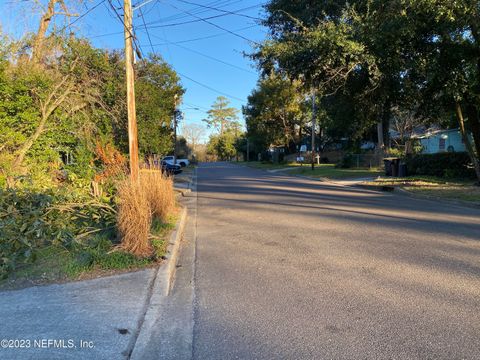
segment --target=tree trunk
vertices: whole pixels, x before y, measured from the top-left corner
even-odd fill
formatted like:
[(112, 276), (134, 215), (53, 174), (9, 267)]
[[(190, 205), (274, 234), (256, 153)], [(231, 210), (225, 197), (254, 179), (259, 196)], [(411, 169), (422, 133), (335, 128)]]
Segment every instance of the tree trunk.
[(27, 153), (35, 142), (40, 136), (43, 132), (45, 128), (46, 122), (48, 118), (48, 114), (42, 114), (42, 117), (40, 122), (37, 128), (34, 133), (22, 146), (17, 152), (17, 156), (13, 164), (13, 166), (15, 169), (19, 168), (21, 164), (22, 164)]
[(383, 122), (378, 122), (377, 125), (377, 135), (378, 139), (377, 144), (377, 149), (379, 153), (384, 153), (385, 144), (384, 143), (384, 139)]
[(480, 186), (480, 162), (478, 157), (475, 153), (467, 133), (465, 126), (463, 114), (462, 109), (460, 104), (457, 100), (455, 104), (457, 119), (459, 123), (460, 131), (466, 147), (468, 153), (472, 161), (477, 177), (479, 181), (478, 183)]
[(13, 164), (14, 168), (18, 168), (22, 164), (25, 157), (27, 153), (45, 129), (46, 123), (48, 119), (57, 108), (64, 102), (66, 98), (71, 92), (71, 87), (69, 87), (64, 91), (62, 95), (52, 102), (52, 100), (60, 87), (67, 81), (67, 77), (64, 77), (60, 83), (58, 83), (53, 91), (48, 97), (46, 102), (41, 107), (41, 118), (39, 124), (34, 133), (30, 137), (22, 146), (17, 152), (17, 156)]
[(473, 137), (475, 149), (476, 151), (477, 157), (480, 157), (480, 123), (479, 114), (476, 106), (471, 103), (467, 105), (466, 109), (466, 113), (470, 127)]
[(390, 147), (390, 140), (389, 131), (390, 127), (391, 111), (391, 103), (389, 98), (385, 102), (382, 114), (382, 124), (383, 136), (384, 148), (387, 152), (388, 151)]
[(50, 23), (54, 15), (54, 9), (56, 4), (59, 0), (49, 0), (46, 11), (41, 17), (39, 27), (33, 44), (32, 55), (32, 59), (34, 62), (38, 62), (42, 59), (43, 55), (44, 44), (46, 33), (48, 29)]

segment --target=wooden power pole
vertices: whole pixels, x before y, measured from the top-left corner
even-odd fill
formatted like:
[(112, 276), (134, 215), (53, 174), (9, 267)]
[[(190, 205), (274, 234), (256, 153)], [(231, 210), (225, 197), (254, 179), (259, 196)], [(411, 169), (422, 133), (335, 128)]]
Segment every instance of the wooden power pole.
[(173, 164), (176, 165), (177, 163), (177, 125), (178, 127), (177, 118), (177, 101), (178, 97), (176, 93), (174, 96), (174, 107), (173, 116), (174, 136), (174, 144), (173, 155), (174, 159)]
[(315, 165), (315, 143), (316, 123), (316, 106), (315, 101), (316, 101), (315, 97), (315, 93), (316, 92), (312, 91), (312, 125), (311, 152), (311, 157), (312, 155), (311, 162), (311, 168), (313, 172)]
[(129, 152), (130, 162), (130, 170), (132, 181), (138, 181), (139, 171), (138, 139), (137, 130), (134, 82), (134, 65), (133, 38), (132, 9), (131, 0), (124, 0), (124, 19), (125, 53), (126, 80), (127, 84), (127, 101), (128, 123)]

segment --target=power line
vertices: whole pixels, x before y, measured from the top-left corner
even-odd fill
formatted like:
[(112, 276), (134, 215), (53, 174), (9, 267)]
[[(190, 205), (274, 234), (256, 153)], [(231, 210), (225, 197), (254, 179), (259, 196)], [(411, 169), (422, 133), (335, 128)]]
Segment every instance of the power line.
[[(203, 18), (196, 16), (193, 14), (184, 10), (178, 8), (171, 4), (167, 4), (170, 6), (174, 8), (191, 16), (196, 18), (196, 20), (192, 20), (174, 23), (165, 24), (161, 25), (156, 25), (155, 27), (151, 26), (151, 28), (165, 27), (169, 27), (182, 25), (187, 24), (199, 22), (203, 21), (222, 17), (231, 15), (233, 15), (229, 13), (227, 14), (218, 14)], [(240, 9), (233, 11), (233, 13), (237, 13), (243, 11), (249, 10), (260, 6), (262, 5), (255, 5), (251, 6)], [(157, 24), (160, 22), (158, 21), (152, 21), (154, 22), (147, 23), (147, 25), (152, 25)]]
[[(152, 36), (160, 39), (166, 41), (166, 45), (171, 44), (178, 47), (191, 52), (212, 60), (237, 69), (248, 73), (255, 74), (257, 74), (254, 72), (249, 70), (231, 63), (225, 61), (215, 57), (208, 55), (196, 50), (180, 45), (181, 44), (171, 42), (163, 38), (157, 37), (159, 36), (152, 35)], [(150, 47), (151, 45), (153, 50), (153, 46), (160, 46), (158, 45), (153, 45), (150, 41)]]
[[(171, 42), (170, 43), (175, 44), (179, 44), (197, 41), (218, 37), (227, 35), (227, 33), (223, 32), (206, 36), (202, 37), (195, 38)], [(249, 26), (233, 30), (231, 31), (241, 31), (259, 26), (257, 25), (253, 25)], [(155, 46), (167, 45), (169, 43), (163, 42), (165, 43), (152, 44)]]
[(202, 83), (189, 77), (186, 75), (181, 73), (177, 70), (175, 70), (178, 74), (187, 79), (203, 87), (212, 91), (230, 98), (233, 99), (240, 101), (242, 101), (244, 100), (237, 97), (224, 92), (218, 90)]
[(140, 16), (141, 14), (142, 21), (145, 26), (146, 31), (149, 43), (152, 50), (152, 53), (155, 53), (155, 50), (152, 44), (151, 38), (145, 23), (145, 19), (143, 15), (142, 9), (140, 8), (139, 7)]
[[(135, 51), (136, 49), (137, 55), (141, 58), (143, 58), (143, 52), (140, 45), (137, 42), (136, 37), (132, 31), (126, 27), (125, 23), (121, 16), (113, 5), (112, 0), (108, 0), (108, 2), (110, 6), (114, 12), (119, 21), (121, 22), (124, 28), (130, 35), (135, 46)], [(132, 24), (132, 28), (133, 30), (133, 26)]]
[[(221, 36), (226, 35), (226, 34), (223, 30), (222, 33), (219, 33), (202, 37), (195, 38), (178, 41), (174, 42), (175, 43), (184, 43), (202, 40), (213, 38)], [(91, 36), (89, 37), (91, 38), (105, 37), (107, 36), (118, 35), (122, 33), (123, 32), (114, 32), (110, 33), (102, 34)], [(252, 25), (233, 30), (232, 31), (236, 32), (261, 26), (261, 25), (257, 24), (253, 24), (255, 25)], [(154, 44), (154, 46), (161, 45), (167, 45), (164, 43), (160, 43), (162, 44)], [(156, 27), (149, 27), (152, 28), (158, 28)], [(195, 22), (197, 22), (196, 19)]]
[[(213, 88), (194, 79), (186, 75), (181, 73), (177, 70), (175, 70), (179, 75), (199, 85), (212, 91), (240, 101), (244, 101), (243, 100), (237, 97), (228, 94)], [(147, 26), (145, 24), (145, 29), (147, 33), (151, 48), (152, 48), (153, 54), (157, 55), (156, 54), (155, 50), (153, 47)]]
[(89, 9), (84, 13), (77, 17), (73, 21), (66, 25), (61, 29), (53, 33), (58, 33), (63, 32), (66, 28), (70, 27), (77, 22), (83, 18), (98, 7), (106, 1), (107, 0), (102, 0)]
[[(211, 19), (227, 16), (232, 14), (219, 14), (204, 18), (198, 18), (194, 20), (160, 25), (150, 26), (150, 28), (157, 28), (168, 27), (179, 26), (187, 24), (195, 23)], [(121, 34), (124, 32), (113, 32), (109, 33), (92, 36), (90, 37), (91, 39), (95, 38)], [(244, 11), (261, 6), (262, 5), (255, 5), (236, 10), (234, 13), (237, 12)], [(147, 23), (146, 22), (146, 26), (151, 25), (157, 24), (159, 21), (155, 21)], [(257, 24), (251, 27), (257, 26), (261, 25)], [(138, 30), (142, 30), (140, 26)], [(225, 31), (222, 27), (221, 30)], [(238, 29), (233, 31), (239, 31)], [(179, 11), (186, 12), (181, 10)]]
[[(206, 5), (213, 6), (223, 7), (235, 4), (240, 2), (243, 0), (237, 0), (232, 2), (231, 0), (221, 1), (216, 0), (206, 4)], [(176, 20), (188, 17), (190, 16), (185, 14), (179, 13), (176, 14), (172, 15), (165, 18), (162, 20), (167, 21)], [(201, 9), (200, 7), (197, 7), (190, 10), (196, 14), (200, 14), (210, 11), (207, 9)]]
[(239, 16), (248, 18), (261, 21), (262, 19), (257, 17), (249, 16), (251, 15), (242, 14), (235, 12), (230, 11), (206, 5), (199, 4), (184, 0), (177, 0), (177, 1), (188, 4), (193, 5), (208, 9), (213, 10), (227, 14)]
[(169, 5), (180, 11), (182, 11), (186, 13), (195, 18), (199, 19), (199, 20), (218, 28), (231, 34), (235, 36), (243, 39), (249, 42), (253, 43), (257, 45), (261, 45), (255, 41), (254, 41), (234, 32), (216, 24), (205, 19), (192, 14), (187, 11), (180, 9), (174, 5), (170, 4), (167, 5)]

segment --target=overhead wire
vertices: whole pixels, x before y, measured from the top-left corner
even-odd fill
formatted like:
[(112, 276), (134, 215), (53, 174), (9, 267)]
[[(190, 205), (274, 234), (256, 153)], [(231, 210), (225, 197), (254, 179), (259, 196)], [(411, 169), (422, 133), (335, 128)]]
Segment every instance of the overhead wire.
[[(210, 16), (202, 18), (195, 15), (185, 10), (179, 8), (169, 3), (166, 4), (190, 16), (195, 18), (195, 20), (191, 20), (180, 22), (164, 24), (160, 25), (156, 25), (155, 28), (159, 27), (169, 27), (182, 25), (199, 22), (203, 21), (222, 17), (232, 15), (231, 13), (225, 13)], [(244, 11), (253, 9), (258, 7), (262, 5), (254, 5), (232, 11), (232, 13), (238, 13)], [(148, 25), (153, 25), (158, 24), (160, 21), (154, 21), (152, 22), (146, 24)], [(154, 28), (153, 26), (150, 28)]]
[(128, 32), (132, 39), (133, 44), (135, 47), (137, 54), (138, 57), (139, 55), (139, 58), (143, 58), (143, 52), (141, 47), (138, 43), (136, 39), (137, 39), (133, 31), (134, 31), (133, 22), (132, 25), (132, 32), (125, 24), (125, 22), (120, 15), (115, 7), (112, 3), (112, 0), (107, 0), (115, 14), (118, 19), (122, 24), (125, 30)]
[[(150, 26), (151, 25), (158, 23), (156, 22), (146, 23), (146, 25), (151, 27), (149, 29), (167, 27), (179, 26), (187, 24), (195, 23), (200, 22), (206, 20), (222, 17), (230, 15), (231, 14), (219, 14), (217, 15), (211, 16), (209, 17), (186, 21), (161, 25)], [(110, 32), (112, 33), (101, 34), (89, 37), (91, 38), (95, 38), (116, 35), (123, 33), (121, 32)], [(253, 6), (237, 10), (238, 11), (245, 11), (245, 10), (257, 7), (259, 6), (257, 5)], [(140, 26), (137, 30), (143, 30)], [(255, 26), (261, 26), (260, 24), (256, 24)], [(221, 30), (225, 31), (225, 30), (221, 28)], [(233, 31), (237, 31), (239, 30), (235, 30)]]
[(54, 34), (57, 34), (63, 32), (66, 28), (70, 27), (77, 22), (86, 16), (102, 4), (107, 0), (100, 0), (99, 2), (90, 8), (85, 12), (77, 17), (72, 21), (59, 30), (54, 32)]
[[(220, 33), (214, 34), (206, 36), (189, 39), (181, 40), (180, 41), (168, 42), (153, 44), (154, 46), (158, 46), (170, 44), (179, 44), (197, 41), (204, 40), (217, 37), (228, 35), (228, 34), (223, 31)], [(237, 29), (231, 31), (242, 31), (244, 30), (253, 28), (259, 26), (257, 25), (249, 25), (251, 26), (244, 27)]]
[[(243, 100), (237, 97), (224, 92), (216, 89), (212, 87), (194, 79), (184, 74), (183, 74), (177, 70), (175, 70), (179, 75), (203, 87), (212, 91), (228, 97), (239, 101), (243, 101)], [(147, 33), (151, 48), (152, 48), (154, 54), (157, 54), (156, 53), (152, 44), (148, 29), (146, 25), (145, 29)]]
[(232, 31), (214, 23), (209, 21), (204, 18), (201, 18), (177, 7), (176, 6), (169, 3), (168, 4), (168, 5), (180, 11), (182, 11), (190, 15), (195, 18), (199, 19), (199, 20), (204, 22), (213, 26), (229, 33), (235, 36), (243, 39), (249, 42), (253, 43), (257, 45), (261, 45), (259, 43), (244, 36), (236, 33)]
[[(237, 3), (242, 1), (243, 0), (230, 1), (232, 0), (221, 1), (217, 0), (206, 4), (206, 5), (211, 6), (216, 6), (221, 7), (230, 6)], [(169, 21), (182, 19), (188, 17), (189, 17), (189, 15), (182, 13), (178, 13), (172, 15), (165, 18), (164, 17), (164, 21)], [(191, 13), (192, 12), (198, 15), (198, 14), (202, 14), (209, 11), (209, 10), (204, 8), (198, 7), (191, 9)]]
[(206, 5), (199, 4), (184, 0), (177, 0), (177, 1), (188, 4), (197, 6), (208, 9), (213, 10), (227, 14), (234, 15), (247, 18), (261, 21), (263, 19), (256, 17), (255, 17), (248, 15), (221, 9), (221, 8), (214, 7)]
[[(190, 52), (194, 53), (198, 55), (209, 59), (237, 69), (248, 73), (255, 74), (257, 74), (254, 72), (249, 70), (231, 63), (225, 61), (207, 54), (205, 54), (201, 52), (173, 42), (169, 42), (169, 41), (163, 38), (157, 37), (159, 36), (152, 35), (152, 36), (160, 39), (166, 42), (166, 45), (170, 44), (178, 47)], [(153, 49), (153, 46), (159, 46), (161, 45), (153, 45), (150, 41), (150, 45), (151, 45)]]

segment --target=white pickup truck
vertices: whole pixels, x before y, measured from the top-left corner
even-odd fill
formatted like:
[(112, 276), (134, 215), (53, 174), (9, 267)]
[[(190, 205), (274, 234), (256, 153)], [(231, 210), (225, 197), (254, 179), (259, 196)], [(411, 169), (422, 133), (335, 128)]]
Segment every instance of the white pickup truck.
[[(185, 167), (189, 165), (190, 164), (188, 159), (184, 159), (178, 158), (176, 160), (176, 164), (182, 166), (180, 167)], [(166, 156), (161, 160), (172, 165), (174, 164), (174, 156)]]

